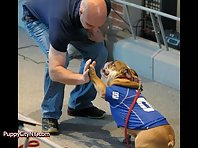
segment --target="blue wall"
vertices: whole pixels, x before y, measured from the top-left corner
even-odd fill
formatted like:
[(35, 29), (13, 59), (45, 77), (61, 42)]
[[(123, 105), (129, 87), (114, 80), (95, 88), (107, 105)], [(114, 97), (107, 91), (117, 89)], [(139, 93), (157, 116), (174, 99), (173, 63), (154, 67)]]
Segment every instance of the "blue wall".
[(139, 75), (147, 78), (161, 83), (170, 87), (180, 90), (180, 52), (176, 50), (171, 49), (168, 51), (165, 50), (165, 47), (162, 49), (159, 48), (157, 43), (141, 38), (137, 38), (139, 39), (135, 40), (131, 37), (121, 40), (120, 40), (115, 43), (114, 42), (113, 56), (114, 60), (119, 60), (123, 61), (132, 68), (136, 70), (136, 71)]

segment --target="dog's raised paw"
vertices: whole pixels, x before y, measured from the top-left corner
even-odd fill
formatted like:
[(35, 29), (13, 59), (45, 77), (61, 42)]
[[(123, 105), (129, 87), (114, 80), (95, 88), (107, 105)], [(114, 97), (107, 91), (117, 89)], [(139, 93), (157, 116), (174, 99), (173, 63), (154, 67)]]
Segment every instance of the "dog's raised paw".
[(90, 65), (89, 70), (89, 74), (91, 77), (95, 75), (96, 75), (95, 69), (93, 65)]

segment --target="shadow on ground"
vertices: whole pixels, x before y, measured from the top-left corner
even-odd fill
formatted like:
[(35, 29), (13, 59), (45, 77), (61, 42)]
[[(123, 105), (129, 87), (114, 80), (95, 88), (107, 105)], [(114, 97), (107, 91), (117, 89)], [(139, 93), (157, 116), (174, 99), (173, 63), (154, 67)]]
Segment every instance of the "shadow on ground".
[[(74, 140), (79, 142), (87, 146), (88, 147), (110, 148), (125, 148), (126, 146), (123, 142), (122, 144), (123, 137), (113, 137), (110, 132), (109, 129), (109, 128), (114, 129), (112, 128), (116, 128), (113, 120), (111, 116), (110, 115), (106, 115), (105, 119), (103, 120), (92, 119), (82, 118), (81, 117), (69, 119), (70, 120), (65, 120), (60, 123), (60, 131), (61, 131), (60, 135), (65, 136), (68, 138), (72, 138), (69, 140)], [(133, 140), (130, 146), (132, 148), (134, 148), (134, 143)]]

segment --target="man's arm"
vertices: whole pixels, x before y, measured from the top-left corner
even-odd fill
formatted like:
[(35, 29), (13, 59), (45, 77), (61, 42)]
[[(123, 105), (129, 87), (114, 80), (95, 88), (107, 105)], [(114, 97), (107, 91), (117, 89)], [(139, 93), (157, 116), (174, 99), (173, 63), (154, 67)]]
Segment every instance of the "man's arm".
[(50, 45), (49, 56), (49, 72), (50, 78), (54, 81), (70, 85), (75, 85), (84, 84), (90, 81), (88, 74), (89, 68), (88, 70), (90, 63), (91, 65), (91, 60), (89, 60), (86, 62), (83, 74), (81, 74), (75, 73), (65, 68), (64, 67), (66, 60), (66, 52), (60, 52), (56, 50)]

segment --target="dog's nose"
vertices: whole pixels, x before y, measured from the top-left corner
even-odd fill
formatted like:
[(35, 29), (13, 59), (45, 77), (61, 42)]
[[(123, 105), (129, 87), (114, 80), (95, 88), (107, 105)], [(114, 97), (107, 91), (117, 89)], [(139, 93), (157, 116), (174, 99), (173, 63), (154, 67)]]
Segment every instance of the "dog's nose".
[(105, 69), (103, 67), (102, 72), (104, 75), (105, 73)]
[(103, 67), (102, 71), (103, 75), (105, 73), (105, 69)]

